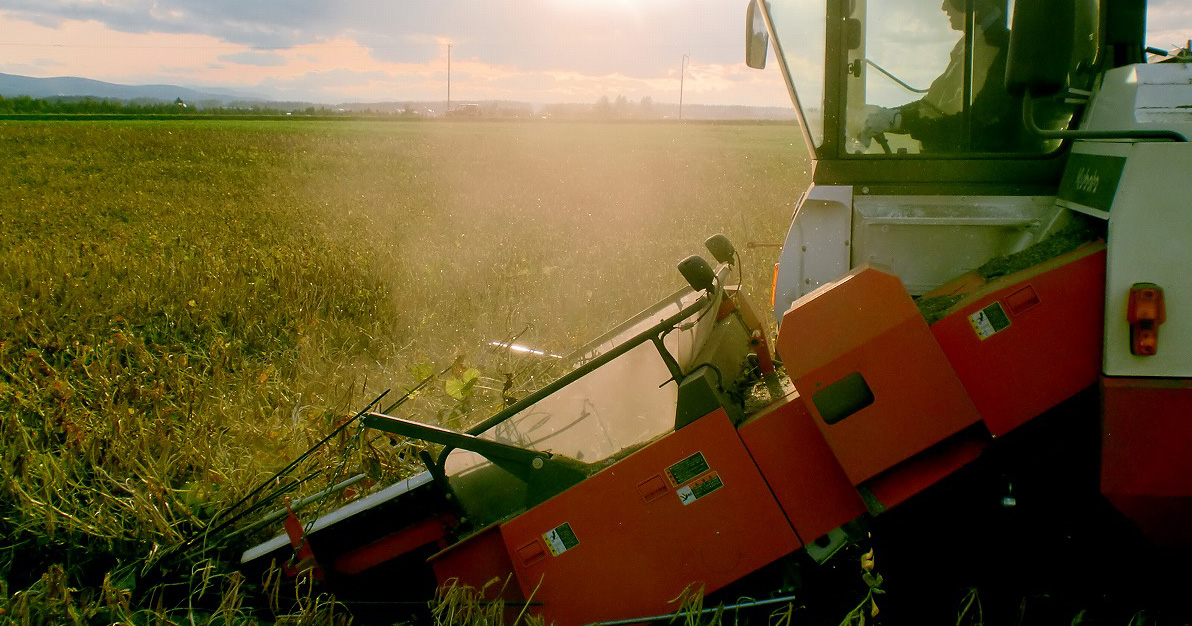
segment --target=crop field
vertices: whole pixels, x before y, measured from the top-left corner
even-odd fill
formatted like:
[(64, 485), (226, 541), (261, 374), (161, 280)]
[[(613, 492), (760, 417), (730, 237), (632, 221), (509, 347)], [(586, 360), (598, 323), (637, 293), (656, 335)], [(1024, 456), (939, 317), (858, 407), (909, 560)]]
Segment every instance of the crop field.
[[(485, 417), (505, 393), (523, 394), (549, 380), (548, 359), (505, 352), (488, 344), (508, 340), (550, 353), (565, 353), (684, 284), (674, 265), (714, 233), (726, 233), (742, 253), (743, 282), (757, 301), (766, 301), (777, 248), (747, 245), (780, 243), (795, 200), (809, 178), (809, 164), (794, 126), (773, 124), (490, 122), (97, 121), (93, 122), (0, 122), (0, 574), (0, 619), (23, 623), (222, 623), (252, 619), (268, 584), (244, 579), (224, 564), (258, 533), (234, 533), (250, 518), (222, 514), (386, 389), (386, 405), (433, 372), (446, 371), (401, 408), (399, 416), (451, 425)], [(410, 444), (342, 437), (322, 447), (290, 479), (274, 481), (268, 510), (281, 506), (282, 495), (301, 496), (360, 472), (381, 484), (419, 469)], [(309, 596), (290, 621), (335, 621), (338, 606)]]

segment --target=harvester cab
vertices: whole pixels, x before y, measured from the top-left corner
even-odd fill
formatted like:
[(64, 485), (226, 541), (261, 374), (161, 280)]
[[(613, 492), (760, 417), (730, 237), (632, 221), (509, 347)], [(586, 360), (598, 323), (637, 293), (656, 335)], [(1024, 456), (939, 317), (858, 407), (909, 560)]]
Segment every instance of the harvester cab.
[[(891, 268), (917, 297), (991, 259), (1020, 251), (1067, 225), (1076, 202), (1055, 198), (1061, 182), (1075, 188), (1081, 170), (1066, 167), (1070, 153), (1088, 151), (1088, 141), (1182, 144), (1190, 124), (1181, 111), (1187, 96), (1177, 87), (1188, 73), (1187, 63), (1145, 63), (1143, 36), (1146, 3), (1135, 0), (1066, 0), (1060, 3), (998, 0), (946, 0), (940, 5), (919, 0), (847, 0), (823, 2), (776, 0), (749, 4), (746, 61), (763, 68), (771, 40), (798, 114), (800, 127), (814, 164), (813, 182), (800, 204), (779, 265), (774, 313), (779, 320), (793, 301), (865, 262)], [(1099, 188), (1101, 196), (1122, 186), (1116, 180)]]
[[(1073, 571), (1138, 585), (1181, 580), (1174, 569), (1114, 560), (1112, 553), (1135, 558), (1147, 546), (1192, 546), (1192, 273), (1192, 181), (1172, 173), (1188, 162), (1192, 118), (1192, 64), (1144, 45), (1145, 4), (1138, 0), (1015, 0), (872, 0), (752, 0), (746, 18), (746, 63), (763, 67), (770, 46), (788, 85), (813, 165), (812, 183), (798, 201), (776, 271), (773, 308), (779, 335), (728, 280), (736, 254), (723, 236), (706, 242), (717, 267), (692, 257), (678, 268), (690, 285), (580, 349), (562, 378), (461, 433), (381, 414), (365, 415), (368, 426), (444, 446), (420, 473), (244, 552), (247, 569), (301, 555), (345, 601), (419, 602), (443, 585), (464, 584), (518, 612), (525, 609), (559, 625), (640, 622), (675, 611), (676, 600), (706, 593), (732, 605), (767, 606), (769, 593), (796, 594), (798, 605), (815, 606), (841, 547), (885, 540), (884, 563), (922, 563), (902, 584), (940, 587), (934, 604), (952, 606), (949, 591), (992, 582), (1006, 595), (1103, 589)], [(952, 553), (959, 549), (984, 556), (971, 579)], [(907, 601), (912, 610), (891, 618), (930, 624), (925, 604)], [(861, 566), (872, 597), (880, 583), (871, 560)], [(1124, 595), (1145, 602), (1169, 589), (1157, 583), (1149, 594)], [(881, 531), (914, 528), (916, 540)]]

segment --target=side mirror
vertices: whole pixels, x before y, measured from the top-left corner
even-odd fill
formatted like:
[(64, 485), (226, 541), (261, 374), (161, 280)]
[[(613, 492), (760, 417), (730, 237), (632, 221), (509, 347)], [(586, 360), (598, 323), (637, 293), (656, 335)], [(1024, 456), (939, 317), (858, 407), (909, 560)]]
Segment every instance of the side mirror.
[(847, 50), (856, 50), (860, 49), (863, 41), (863, 30), (861, 21), (854, 18), (849, 18), (844, 21), (845, 26), (844, 33), (844, 45)]
[(756, 3), (762, 0), (750, 0), (747, 10), (746, 25), (746, 66), (756, 69), (764, 69), (766, 64), (767, 50), (769, 43), (769, 37), (760, 8)]
[(1034, 96), (1044, 96), (1054, 94), (1067, 87), (1069, 67), (1072, 59), (1075, 22), (1075, 0), (1015, 0), (1005, 79), (1006, 90), (1012, 95), (1019, 96), (1028, 92)]

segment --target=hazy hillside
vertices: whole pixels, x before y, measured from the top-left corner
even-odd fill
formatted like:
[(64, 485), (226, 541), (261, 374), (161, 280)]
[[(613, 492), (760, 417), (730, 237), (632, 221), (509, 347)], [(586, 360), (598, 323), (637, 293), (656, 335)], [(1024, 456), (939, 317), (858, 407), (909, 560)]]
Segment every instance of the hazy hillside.
[[(174, 85), (124, 85), (77, 77), (37, 78), (0, 73), (0, 96), (9, 99), (21, 96), (45, 99), (74, 99), (87, 97), (128, 102), (145, 100), (172, 102), (180, 98), (190, 106), (200, 109), (219, 107), (265, 107), (282, 111), (327, 110), (344, 113), (363, 113), (428, 116), (441, 116), (448, 109), (447, 102), (395, 100), (384, 102), (331, 104), (294, 101), (278, 101), (254, 95), (216, 88), (200, 90)], [(451, 102), (451, 109), (467, 107), (478, 117), (512, 117), (642, 119), (739, 120), (794, 120), (794, 109), (783, 107), (763, 107), (686, 104), (681, 111), (676, 103), (652, 102), (648, 97), (632, 103), (619, 96), (614, 101), (604, 97), (596, 102), (555, 104), (547, 104), (513, 101)]]
[(184, 101), (217, 101), (223, 103), (248, 100), (264, 100), (251, 95), (237, 94), (221, 90), (201, 91), (174, 85), (123, 85), (76, 77), (37, 78), (0, 73), (0, 95), (12, 97), (24, 95), (36, 98), (46, 98), (60, 96), (89, 96), (98, 98), (123, 100), (152, 99), (171, 101), (181, 97)]

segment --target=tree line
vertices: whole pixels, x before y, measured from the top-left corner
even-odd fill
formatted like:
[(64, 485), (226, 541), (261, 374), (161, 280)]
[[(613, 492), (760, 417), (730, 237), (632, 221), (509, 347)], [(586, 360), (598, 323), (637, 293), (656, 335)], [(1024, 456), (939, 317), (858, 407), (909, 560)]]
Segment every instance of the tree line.
[[(205, 102), (196, 106), (177, 98), (173, 102), (158, 100), (126, 100), (68, 96), (45, 98), (35, 98), (24, 95), (6, 98), (0, 94), (0, 114), (70, 114), (77, 115), (100, 114), (143, 115), (284, 115), (293, 111), (274, 107), (251, 105), (227, 107), (217, 102)], [(321, 107), (308, 107), (298, 112), (311, 115), (333, 115), (337, 112)]]

